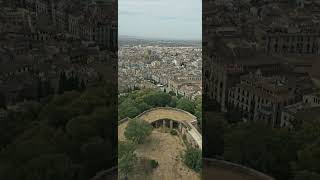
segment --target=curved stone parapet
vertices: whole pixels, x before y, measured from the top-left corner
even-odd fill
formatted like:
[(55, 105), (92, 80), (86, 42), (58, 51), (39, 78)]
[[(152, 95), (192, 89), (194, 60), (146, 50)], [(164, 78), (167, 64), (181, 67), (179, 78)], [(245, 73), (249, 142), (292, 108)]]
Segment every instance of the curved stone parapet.
[(118, 121), (118, 125), (119, 125), (128, 121), (129, 120), (130, 120), (132, 119), (128, 117), (126, 118), (125, 118), (121, 120)]
[[(143, 112), (134, 118), (145, 120), (151, 124), (157, 123), (156, 124), (158, 125), (155, 126), (159, 126), (159, 121), (161, 125), (166, 126), (172, 128), (174, 123), (178, 123), (178, 128), (182, 134), (185, 134), (188, 140), (191, 144), (192, 145), (202, 149), (202, 136), (194, 125), (197, 121), (197, 117), (188, 112), (180, 109), (168, 107), (158, 107), (156, 108), (152, 108)], [(118, 122), (119, 127), (123, 129), (125, 128), (123, 124), (129, 120), (130, 120), (130, 118), (126, 118), (121, 120)], [(166, 121), (169, 120), (169, 122)]]
[(180, 112), (189, 116), (194, 120), (198, 119), (197, 118), (197, 117), (190, 113), (186, 111), (180, 109), (169, 107), (155, 107), (157, 108), (152, 108), (143, 112), (137, 116), (135, 117), (138, 118), (139, 118), (144, 115), (150, 112), (152, 112), (160, 110), (164, 110), (173, 111)]
[(203, 161), (203, 179), (209, 179), (230, 180), (235, 180), (233, 179), (242, 180), (275, 180), (275, 179), (263, 173), (247, 167), (241, 165), (226, 161), (208, 158), (204, 158)]
[(118, 180), (118, 171), (117, 167), (115, 167), (105, 170), (102, 171), (97, 173), (96, 176), (95, 176), (89, 180)]

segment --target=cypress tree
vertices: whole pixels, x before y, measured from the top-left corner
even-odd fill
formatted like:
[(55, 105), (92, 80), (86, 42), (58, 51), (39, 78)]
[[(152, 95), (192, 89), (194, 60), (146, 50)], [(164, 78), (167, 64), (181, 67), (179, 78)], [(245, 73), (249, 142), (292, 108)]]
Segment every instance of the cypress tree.
[(53, 89), (49, 80), (46, 80), (44, 84), (44, 87), (45, 91), (44, 96), (48, 96), (48, 95), (52, 94), (53, 90)]
[(2, 108), (6, 109), (6, 100), (5, 96), (1, 91), (0, 94), (0, 108)]
[(73, 89), (76, 90), (78, 90), (80, 85), (79, 84), (79, 79), (77, 75), (76, 75), (74, 79), (73, 85)]
[(58, 94), (62, 94), (63, 92), (63, 88), (62, 77), (62, 73), (60, 73), (59, 80), (58, 90)]
[(79, 87), (80, 91), (86, 90), (84, 89), (86, 88), (84, 80), (82, 78), (81, 83)]
[(65, 90), (68, 91), (72, 90), (73, 86), (73, 76), (69, 76), (71, 77), (66, 78), (65, 85)]
[(42, 82), (40, 78), (38, 76), (37, 81), (37, 96), (39, 101), (42, 96), (43, 98), (43, 95)]

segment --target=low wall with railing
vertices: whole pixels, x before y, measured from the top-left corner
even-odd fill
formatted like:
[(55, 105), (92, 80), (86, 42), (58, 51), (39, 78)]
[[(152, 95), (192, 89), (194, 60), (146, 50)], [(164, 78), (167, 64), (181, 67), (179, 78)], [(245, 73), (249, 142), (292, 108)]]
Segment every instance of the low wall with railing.
[(169, 107), (155, 107), (157, 108), (152, 108), (143, 112), (137, 116), (135, 117), (138, 118), (139, 118), (144, 115), (150, 112), (158, 110), (169, 110), (181, 112), (185, 114), (187, 114), (193, 118), (195, 120), (197, 119), (196, 116), (195, 116), (192, 114), (186, 111), (180, 109)]
[(118, 180), (118, 171), (117, 167), (113, 167), (113, 168), (108, 169), (97, 173), (96, 176), (95, 176), (89, 180)]
[[(190, 113), (186, 111), (180, 109), (169, 107), (155, 107), (157, 108), (152, 108), (145, 111), (136, 116), (135, 118), (139, 118), (144, 115), (153, 111), (160, 110), (171, 110), (181, 112), (188, 115), (194, 119), (195, 122), (197, 119), (197, 117)], [(132, 118), (127, 117), (118, 121), (118, 125), (119, 125), (131, 119)]]
[[(157, 108), (152, 108), (141, 113), (133, 119), (138, 119), (147, 114), (154, 111), (161, 110), (167, 110), (179, 112), (186, 114), (192, 118), (189, 119), (194, 119), (190, 122), (184, 121), (179, 121), (184, 127), (186, 130), (186, 131), (188, 134), (187, 138), (191, 145), (192, 144), (194, 146), (199, 148), (202, 149), (202, 136), (194, 125), (193, 125), (197, 120), (196, 116), (195, 116), (188, 112), (180, 109), (169, 107), (155, 107)], [(118, 121), (118, 125), (120, 125), (132, 119), (128, 117)], [(154, 119), (151, 123), (158, 121), (160, 121), (167, 118), (161, 118), (157, 119)], [(191, 130), (193, 132), (190, 134)], [(171, 120), (175, 121), (174, 119)], [(184, 130), (183, 133), (181, 134), (184, 134)]]
[[(210, 171), (210, 168), (217, 168), (224, 169), (225, 172), (230, 171), (230, 173), (237, 174), (239, 175), (239, 180), (240, 178), (240, 176), (245, 176), (250, 178), (247, 180), (275, 180), (275, 179), (263, 173), (258, 171), (241, 165), (226, 161), (208, 158), (204, 158), (203, 161), (203, 172), (206, 173), (210, 173), (205, 171)], [(218, 177), (209, 177), (212, 178), (220, 178)]]

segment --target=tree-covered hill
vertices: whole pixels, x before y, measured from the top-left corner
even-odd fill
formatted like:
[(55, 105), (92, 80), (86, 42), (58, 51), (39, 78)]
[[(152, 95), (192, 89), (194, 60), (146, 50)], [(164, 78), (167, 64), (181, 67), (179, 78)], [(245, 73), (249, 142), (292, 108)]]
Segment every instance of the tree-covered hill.
[(202, 112), (202, 101), (200, 96), (194, 100), (189, 100), (184, 98), (180, 96), (176, 96), (171, 93), (168, 93), (156, 90), (148, 89), (143, 90), (139, 90), (133, 91), (125, 95), (119, 97), (118, 118), (120, 120), (127, 117), (133, 118), (148, 109), (156, 107), (171, 107), (181, 109), (189, 112), (197, 116), (201, 126)]
[(3, 134), (0, 138), (0, 179), (21, 180), (87, 180), (94, 176), (97, 172), (111, 167), (116, 165), (116, 156), (117, 149), (116, 145), (117, 119), (117, 115), (114, 109), (115, 98), (109, 97), (108, 88), (102, 85), (98, 87), (89, 88), (82, 92), (72, 91), (66, 92), (61, 95), (55, 95), (51, 97), (45, 102), (40, 103), (36, 102), (25, 103), (20, 111), (12, 110), (8, 110), (8, 117), (4, 120), (0, 122), (0, 130)]
[(215, 115), (205, 116), (203, 124), (205, 128), (203, 143), (204, 151), (205, 156), (213, 158), (220, 158), (247, 166), (272, 176), (276, 179), (297, 180), (317, 180), (320, 176), (320, 122), (318, 117), (302, 115), (297, 121), (301, 123), (293, 130), (283, 128), (279, 129), (270, 127), (267, 124), (255, 122), (247, 123), (240, 122), (234, 123), (234, 121), (231, 123), (226, 120), (221, 112)]

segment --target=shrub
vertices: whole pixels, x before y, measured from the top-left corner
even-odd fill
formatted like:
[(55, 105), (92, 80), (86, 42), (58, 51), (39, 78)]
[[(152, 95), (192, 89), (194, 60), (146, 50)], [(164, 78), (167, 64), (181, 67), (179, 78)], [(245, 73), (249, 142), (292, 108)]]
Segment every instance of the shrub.
[(189, 100), (184, 98), (180, 98), (177, 102), (176, 108), (177, 107), (179, 109), (181, 109), (191, 113), (192, 114), (196, 113), (195, 112), (195, 106), (194, 102), (193, 102)]
[(202, 153), (200, 149), (194, 148), (188, 148), (185, 153), (184, 156), (184, 162), (189, 168), (195, 170), (193, 171), (199, 172), (201, 170), (202, 166)]
[(150, 160), (150, 164), (153, 169), (158, 167), (159, 165), (159, 163), (155, 160)]
[(145, 138), (151, 134), (153, 127), (147, 122), (142, 120), (136, 119), (132, 119), (134, 120), (130, 120), (128, 124), (124, 133), (125, 137), (135, 143), (141, 144), (144, 140)]
[(133, 143), (129, 142), (119, 142), (118, 145), (118, 163), (119, 173), (120, 179), (126, 179), (133, 170), (136, 164), (138, 159), (135, 152), (135, 146)]
[(171, 135), (177, 135), (178, 134), (176, 130), (172, 129), (170, 132)]

